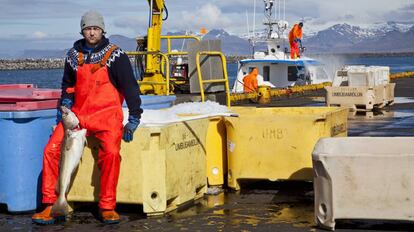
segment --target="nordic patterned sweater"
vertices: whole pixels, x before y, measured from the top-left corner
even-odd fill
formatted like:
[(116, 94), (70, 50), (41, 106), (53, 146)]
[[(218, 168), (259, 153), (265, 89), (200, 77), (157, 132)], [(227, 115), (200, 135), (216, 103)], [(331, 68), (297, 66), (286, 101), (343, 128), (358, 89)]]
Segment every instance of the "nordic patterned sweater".
[[(139, 87), (137, 82), (134, 77), (132, 68), (128, 57), (121, 48), (117, 48), (112, 52), (110, 57), (106, 63), (110, 80), (115, 87), (124, 97), (129, 110), (129, 115), (140, 119), (142, 113)], [(111, 44), (107, 38), (103, 37), (99, 44), (95, 47), (91, 53), (86, 49), (84, 38), (75, 42), (73, 47), (68, 51), (65, 59), (64, 74), (62, 80), (62, 94), (61, 98), (62, 100), (66, 98), (71, 99), (74, 103), (74, 93), (66, 93), (66, 88), (75, 86), (76, 80), (76, 72), (78, 68), (78, 60), (79, 54), (81, 51), (84, 55), (85, 64), (95, 64), (100, 62), (103, 58), (106, 52), (111, 48)]]

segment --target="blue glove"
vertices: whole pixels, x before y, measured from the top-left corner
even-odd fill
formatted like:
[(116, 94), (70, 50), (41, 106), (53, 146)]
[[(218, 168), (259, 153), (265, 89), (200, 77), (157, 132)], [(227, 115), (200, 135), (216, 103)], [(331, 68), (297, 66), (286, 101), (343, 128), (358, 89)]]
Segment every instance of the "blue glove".
[(140, 123), (140, 120), (137, 118), (133, 116), (129, 116), (128, 119), (128, 123), (124, 126), (123, 139), (126, 142), (131, 142), (133, 139), (133, 135), (135, 131)]
[[(68, 108), (69, 109), (71, 109), (73, 105), (73, 103), (71, 99), (68, 99), (66, 98), (61, 101), (61, 106), (64, 106)], [(62, 121), (62, 112), (60, 108), (61, 107), (58, 107), (57, 114), (56, 124), (57, 124)]]
[(302, 44), (301, 39), (298, 38), (294, 40), (299, 44), (300, 49), (301, 47), (302, 49)]

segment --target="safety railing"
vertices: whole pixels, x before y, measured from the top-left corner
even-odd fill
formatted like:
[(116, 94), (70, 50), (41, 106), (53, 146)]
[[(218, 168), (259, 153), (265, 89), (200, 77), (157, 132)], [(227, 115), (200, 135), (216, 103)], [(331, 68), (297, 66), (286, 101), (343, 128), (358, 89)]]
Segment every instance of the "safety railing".
[(188, 52), (171, 52), (171, 40), (182, 39), (193, 39), (197, 41), (200, 41), (200, 38), (196, 36), (186, 35), (165, 35), (161, 36), (161, 39), (167, 40), (167, 54), (168, 56), (183, 55), (188, 55)]
[(139, 55), (143, 56), (152, 55), (157, 55), (161, 57), (161, 70), (163, 73), (164, 69), (164, 62), (165, 62), (167, 69), (166, 67), (165, 74), (165, 78), (161, 81), (138, 81), (138, 82), (141, 86), (150, 85), (150, 86), (157, 85), (165, 85), (166, 92), (164, 93), (159, 93), (157, 94), (165, 95), (169, 95), (170, 91), (170, 78), (169, 69), (170, 71), (169, 64), (169, 60), (167, 55), (158, 51), (159, 52), (142, 52), (136, 51), (134, 52), (126, 52), (127, 55), (131, 56), (135, 56)]
[[(204, 84), (217, 83), (224, 83), (225, 87), (226, 97), (226, 103), (229, 108), (231, 104), (230, 101), (230, 95), (228, 79), (226, 61), (226, 59), (222, 52), (215, 51), (201, 51), (196, 53), (196, 61), (197, 71), (200, 88), (201, 98), (202, 102), (206, 101), (205, 100), (204, 88)], [(219, 79), (203, 80), (202, 77), (201, 71), (200, 56), (202, 55), (205, 55), (207, 60), (208, 56), (219, 56), (221, 60), (223, 72), (223, 75), (224, 79)]]
[[(167, 42), (167, 50), (165, 54), (166, 54), (169, 59), (170, 59), (173, 57), (188, 57), (188, 51), (171, 51), (171, 42), (172, 40), (176, 40), (183, 39), (181, 40), (190, 39), (200, 42), (200, 38), (196, 36), (186, 35), (163, 35), (162, 37), (161, 35), (161, 40), (166, 40)], [(177, 85), (183, 84), (186, 82), (177, 80), (173, 77), (172, 76), (171, 81), (175, 84), (179, 84)], [(165, 65), (163, 64), (162, 64), (163, 66)]]

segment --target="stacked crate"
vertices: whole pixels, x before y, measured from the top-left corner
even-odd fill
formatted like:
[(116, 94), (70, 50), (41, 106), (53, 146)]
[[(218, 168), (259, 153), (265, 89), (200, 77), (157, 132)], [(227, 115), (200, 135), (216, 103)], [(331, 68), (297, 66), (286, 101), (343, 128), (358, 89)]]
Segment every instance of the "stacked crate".
[(389, 67), (383, 66), (347, 66), (337, 71), (336, 75), (333, 82), (333, 86), (326, 87), (327, 92), (326, 101), (328, 106), (343, 106), (348, 107), (354, 110), (363, 110), (370, 111), (376, 108), (381, 108), (387, 105), (393, 104), (394, 100), (394, 93), (395, 83), (390, 83), (389, 73)]

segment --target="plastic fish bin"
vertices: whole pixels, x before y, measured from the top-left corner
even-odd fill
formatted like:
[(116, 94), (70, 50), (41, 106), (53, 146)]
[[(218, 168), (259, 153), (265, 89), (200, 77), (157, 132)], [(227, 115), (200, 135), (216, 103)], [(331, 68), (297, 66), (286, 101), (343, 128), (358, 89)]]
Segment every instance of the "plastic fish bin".
[[(121, 157), (122, 157), (118, 187), (117, 188), (117, 203), (142, 204), (144, 212), (150, 215), (162, 214), (175, 209), (185, 203), (202, 197), (207, 189), (206, 166), (206, 136), (209, 122), (208, 118), (174, 122), (157, 126), (140, 126), (134, 135), (134, 140), (130, 143), (121, 143)], [(97, 143), (93, 140), (88, 140), (88, 146), (85, 150), (68, 195), (68, 201), (85, 202), (98, 202), (99, 188), (99, 170), (97, 166)]]
[(314, 181), (315, 205), (314, 209), (316, 222), (322, 227), (334, 230), (336, 219), (363, 219), (386, 220), (414, 220), (414, 202), (413, 198), (414, 188), (414, 178), (413, 174), (414, 160), (414, 137), (351, 137), (349, 138), (325, 138), (320, 140), (315, 147), (312, 158), (313, 159)]
[[(176, 96), (174, 95), (163, 96), (151, 95), (141, 95), (140, 97), (142, 102), (141, 103), (141, 108), (145, 110), (146, 109), (159, 109), (171, 107), (174, 103), (176, 99)], [(124, 108), (127, 107), (126, 103), (124, 100), (123, 106)]]
[(236, 190), (240, 189), (239, 181), (243, 179), (264, 179), (273, 181), (280, 180), (312, 180), (312, 161), (311, 156), (314, 146), (319, 139), (324, 137), (347, 136), (347, 117), (348, 111), (346, 108), (328, 107), (294, 107), (272, 108), (232, 107), (232, 111), (239, 114), (239, 117), (226, 117), (227, 143), (228, 175), (228, 186)]
[(364, 110), (369, 111), (375, 108), (381, 108), (385, 105), (386, 93), (389, 93), (385, 89), (385, 85), (379, 85), (371, 87), (363, 86), (358, 87), (346, 86), (329, 86), (325, 87), (326, 91), (326, 100), (327, 106), (338, 106), (351, 108), (354, 111), (360, 110)]
[(52, 127), (55, 123), (56, 117), (56, 109), (47, 109), (49, 110), (19, 111), (0, 112), (0, 154), (1, 158), (0, 167), (0, 203), (6, 204), (9, 212), (19, 212), (35, 210), (40, 202), (40, 185), (43, 154), (44, 147), (47, 143), (52, 131)]
[(356, 87), (367, 86), (371, 87), (373, 86), (384, 85), (389, 83), (389, 67), (385, 66), (370, 66), (366, 67), (354, 67), (348, 68), (347, 74), (348, 78), (349, 86)]

